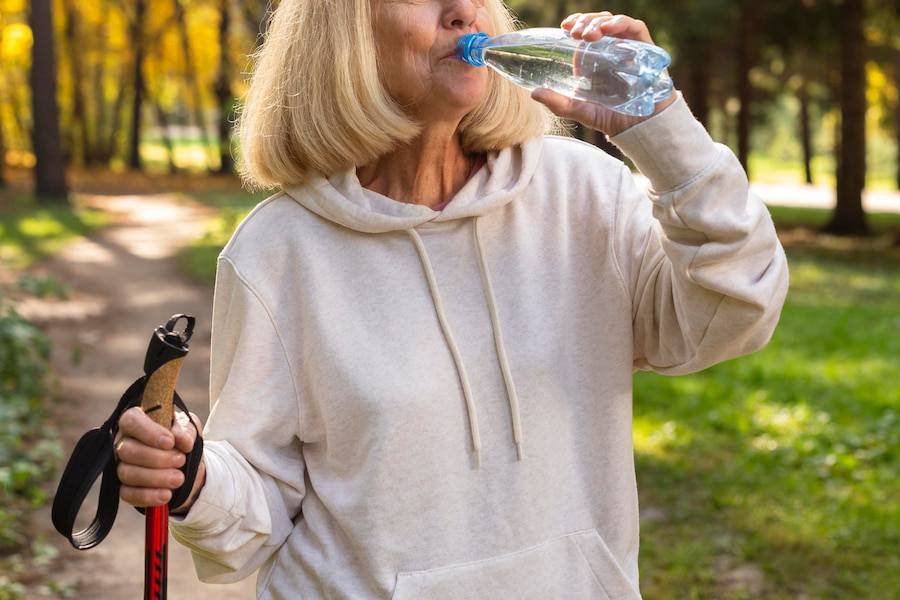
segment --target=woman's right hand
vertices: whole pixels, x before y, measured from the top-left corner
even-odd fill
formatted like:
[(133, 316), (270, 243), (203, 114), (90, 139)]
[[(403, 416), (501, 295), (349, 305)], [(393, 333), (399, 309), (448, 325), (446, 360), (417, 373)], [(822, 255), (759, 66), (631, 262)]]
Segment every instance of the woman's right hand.
[[(138, 507), (160, 506), (169, 503), (173, 491), (183, 484), (185, 475), (178, 469), (185, 464), (187, 454), (193, 447), (196, 432), (183, 413), (176, 413), (172, 430), (168, 430), (148, 417), (140, 407), (132, 407), (121, 415), (118, 422), (118, 432), (114, 441), (114, 453), (118, 461), (117, 474), (121, 483), (120, 496), (125, 502)], [(205, 463), (201, 460), (191, 493), (185, 503), (170, 512), (183, 514), (190, 508), (205, 483)], [(190, 417), (197, 426), (197, 431), (203, 431), (200, 419), (191, 412)]]

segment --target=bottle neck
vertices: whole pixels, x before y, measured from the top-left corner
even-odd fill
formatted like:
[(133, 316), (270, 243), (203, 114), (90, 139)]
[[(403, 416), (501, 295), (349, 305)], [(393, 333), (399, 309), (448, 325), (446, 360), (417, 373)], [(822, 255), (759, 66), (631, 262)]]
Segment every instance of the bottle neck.
[(484, 65), (484, 50), (490, 37), (485, 32), (477, 32), (477, 33), (467, 34), (460, 37), (457, 43), (457, 58), (472, 66), (480, 67)]

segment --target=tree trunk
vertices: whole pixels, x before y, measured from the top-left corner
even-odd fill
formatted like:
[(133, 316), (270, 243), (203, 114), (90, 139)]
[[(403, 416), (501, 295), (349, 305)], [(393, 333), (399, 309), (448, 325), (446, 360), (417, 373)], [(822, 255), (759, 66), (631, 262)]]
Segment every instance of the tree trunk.
[(755, 50), (754, 46), (758, 0), (743, 0), (740, 9), (740, 19), (737, 49), (737, 89), (740, 106), (737, 116), (737, 157), (749, 177), (748, 159), (749, 161), (752, 100), (752, 87), (750, 79), (750, 71), (753, 67)]
[(231, 133), (234, 114), (235, 99), (231, 87), (231, 68), (228, 44), (231, 21), (230, 0), (220, 0), (220, 15), (219, 38), (220, 52), (219, 71), (216, 86), (216, 95), (220, 113), (219, 118), (219, 139), (220, 161), (218, 171), (220, 173), (234, 172), (234, 161), (232, 155)]
[(71, 122), (73, 143), (70, 149), (72, 156), (79, 155), (82, 164), (87, 163), (90, 150), (87, 121), (86, 101), (83, 89), (83, 74), (78, 29), (76, 3), (72, 0), (65, 0), (66, 19), (65, 36), (69, 52), (69, 64), (72, 83), (72, 118)]
[[(103, 162), (110, 162), (116, 154), (117, 139), (124, 120), (126, 101), (126, 90), (119, 86), (117, 96), (113, 108), (112, 116), (108, 130), (106, 134), (101, 157)], [(121, 69), (122, 72), (120, 78), (124, 82), (127, 78), (128, 65), (123, 65)]]
[(134, 61), (132, 115), (131, 132), (129, 140), (128, 161), (129, 167), (136, 170), (141, 170), (142, 164), (140, 153), (141, 134), (142, 130), (141, 123), (144, 96), (146, 92), (143, 67), (145, 53), (144, 24), (146, 9), (146, 0), (135, 0), (135, 15), (132, 24), (132, 40), (134, 44)]
[[(92, 73), (92, 92), (94, 96), (94, 125), (92, 138), (89, 145), (90, 151), (86, 159), (86, 164), (93, 165), (103, 161), (103, 145), (106, 137), (108, 113), (105, 92), (105, 83), (106, 75), (104, 58), (100, 58), (94, 66)], [(100, 56), (105, 58), (106, 52), (105, 47)]]
[(869, 233), (862, 202), (862, 194), (865, 184), (866, 158), (865, 115), (866, 110), (865, 41), (863, 28), (864, 14), (864, 0), (845, 0), (842, 17), (840, 102), (841, 114), (840, 158), (837, 174), (837, 202), (834, 214), (825, 227), (827, 232), (844, 235), (860, 235)]
[[(87, 165), (93, 165), (104, 161), (103, 156), (104, 152), (103, 148), (108, 116), (108, 105), (105, 93), (106, 69), (106, 58), (108, 54), (108, 20), (104, 20), (97, 33), (99, 41), (99, 58), (91, 71), (91, 84), (90, 88), (93, 94), (93, 127), (89, 129), (88, 152), (84, 159)], [(106, 0), (100, 0), (98, 8), (102, 14), (106, 14), (107, 8)], [(108, 155), (105, 160), (109, 159)]]
[(695, 39), (688, 43), (688, 47), (693, 49), (687, 68), (687, 85), (684, 91), (685, 98), (694, 115), (706, 128), (709, 124), (709, 97), (711, 65), (709, 63), (710, 58), (705, 50), (709, 43), (701, 39)]
[(723, 117), (720, 120), (720, 129), (719, 134), (715, 138), (731, 148), (736, 148), (735, 131), (736, 120), (729, 118), (728, 107), (730, 96), (727, 92), (719, 96), (715, 104)]
[(30, 4), (29, 23), (33, 35), (31, 79), (32, 99), (33, 131), (32, 140), (36, 161), (34, 173), (35, 179), (35, 195), (53, 202), (66, 202), (68, 194), (66, 180), (65, 163), (60, 142), (58, 114), (52, 9), (51, 0), (32, 0)]
[(894, 76), (895, 90), (897, 90), (897, 99), (895, 105), (894, 129), (897, 154), (895, 163), (896, 173), (896, 187), (900, 191), (900, 50), (896, 50), (894, 57)]
[(207, 165), (211, 167), (210, 152), (213, 143), (209, 137), (203, 109), (202, 96), (199, 74), (196, 67), (190, 42), (190, 37), (188, 32), (185, 12), (181, 0), (173, 0), (185, 65), (186, 85), (191, 91), (194, 119), (200, 130), (200, 141), (203, 145)]
[(177, 166), (175, 163), (175, 153), (174, 146), (169, 129), (169, 121), (168, 116), (158, 100), (154, 98), (152, 102), (156, 115), (158, 125), (160, 129), (164, 144), (167, 151), (168, 162), (167, 169), (169, 174), (174, 174), (177, 170)]
[[(6, 184), (5, 176), (6, 154), (6, 149), (4, 131), (3, 111), (0, 109), (0, 188), (4, 188)], [(0, 105), (2, 105), (3, 98), (0, 95)]]
[(809, 105), (810, 105), (807, 79), (803, 75), (798, 92), (798, 98), (800, 105), (800, 133), (803, 156), (803, 160), (805, 177), (805, 182), (811, 185), (814, 183), (811, 166), (812, 156), (812, 147)]

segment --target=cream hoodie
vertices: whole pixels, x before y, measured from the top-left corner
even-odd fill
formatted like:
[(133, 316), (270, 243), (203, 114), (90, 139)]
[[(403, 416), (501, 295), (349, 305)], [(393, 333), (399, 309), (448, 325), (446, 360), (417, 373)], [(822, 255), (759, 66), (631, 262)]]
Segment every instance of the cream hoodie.
[(277, 194), (262, 202), (243, 220), (218, 258), (212, 324), (211, 413), (205, 426), (207, 482), (188, 515), (170, 518), (174, 538), (191, 549), (198, 577), (207, 582), (233, 582), (256, 572), (259, 599), (637, 599), (638, 589), (638, 504), (632, 446), (632, 374), (638, 368), (676, 376), (761, 349), (773, 334), (788, 287), (787, 262), (765, 205), (749, 191), (745, 174), (730, 149), (713, 141), (680, 97), (668, 109), (612, 138), (653, 184), (648, 200), (624, 165), (590, 144), (550, 135), (493, 153), (442, 212), (392, 200), (361, 187), (354, 170)]

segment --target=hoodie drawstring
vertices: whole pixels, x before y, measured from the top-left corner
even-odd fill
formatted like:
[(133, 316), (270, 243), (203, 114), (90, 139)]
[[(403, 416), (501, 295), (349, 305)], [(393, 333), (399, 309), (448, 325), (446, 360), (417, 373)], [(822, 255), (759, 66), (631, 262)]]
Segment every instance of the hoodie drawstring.
[(517, 458), (521, 461), (523, 457), (522, 440), (519, 405), (518, 399), (505, 351), (497, 308), (483, 246), (478, 230), (479, 217), (474, 217), (474, 234), (484, 286), (486, 291), (496, 349), (507, 392), (513, 431), (513, 436), (517, 451)]
[[(413, 227), (406, 230), (416, 248), (425, 273), (441, 329), (450, 350), (461, 384), (466, 403), (477, 468), (481, 466), (481, 445), (476, 410), (471, 388), (459, 350), (445, 315), (442, 301), (432, 266), (425, 247), (418, 233)], [(523, 458), (521, 425), (518, 400), (502, 339), (499, 318), (483, 247), (478, 231), (478, 217), (474, 217), (474, 235), (479, 257), (479, 265), (487, 298), (496, 349), (507, 392), (511, 415), (514, 441), (517, 449), (518, 461)]]

